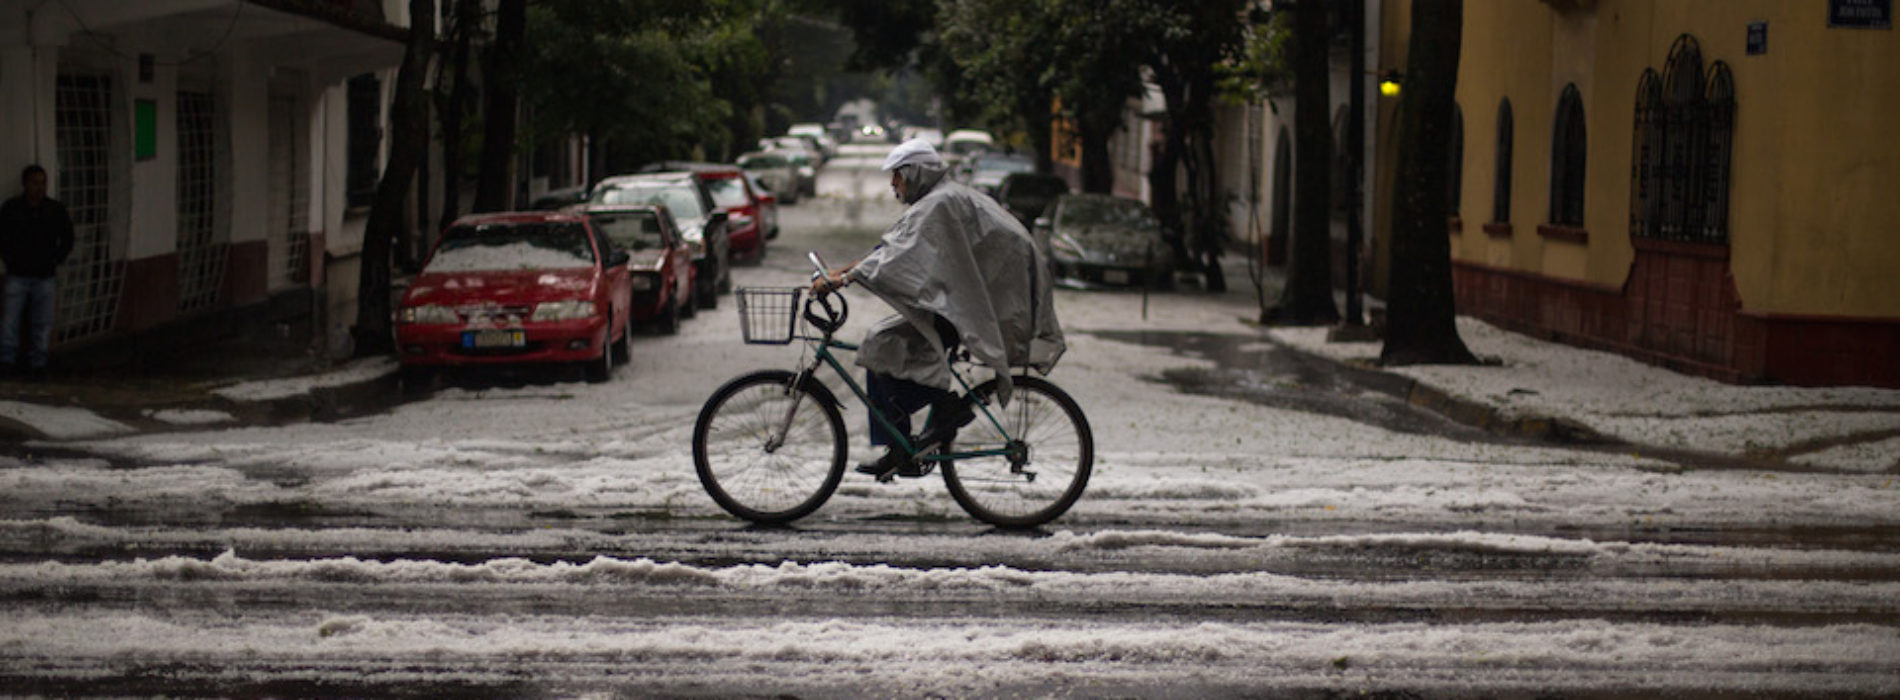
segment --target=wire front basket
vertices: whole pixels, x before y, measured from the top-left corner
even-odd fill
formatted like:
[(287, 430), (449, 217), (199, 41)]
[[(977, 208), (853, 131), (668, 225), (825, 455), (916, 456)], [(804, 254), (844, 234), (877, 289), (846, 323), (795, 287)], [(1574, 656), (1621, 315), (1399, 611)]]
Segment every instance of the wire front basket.
[(796, 287), (784, 288), (739, 288), (736, 293), (744, 342), (750, 344), (789, 344), (794, 337), (798, 318), (799, 302), (804, 289)]

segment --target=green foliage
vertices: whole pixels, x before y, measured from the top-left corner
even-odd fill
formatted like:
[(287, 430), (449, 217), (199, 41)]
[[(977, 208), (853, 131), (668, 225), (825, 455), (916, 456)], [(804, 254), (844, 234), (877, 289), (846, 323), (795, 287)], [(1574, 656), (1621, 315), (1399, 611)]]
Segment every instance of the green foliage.
[(1238, 59), (1216, 65), (1220, 92), (1224, 101), (1230, 104), (1246, 104), (1258, 102), (1267, 97), (1289, 91), (1293, 77), (1290, 54), (1292, 30), (1291, 12), (1277, 12), (1265, 23), (1248, 22), (1243, 25)]
[(784, 22), (784, 2), (776, 0), (541, 0), (529, 6), (529, 52), (520, 68), (524, 95), (534, 114), (531, 142), (537, 143), (566, 134), (583, 134), (612, 147), (617, 159), (636, 163), (666, 158), (731, 156), (761, 136), (779, 63), (763, 39), (761, 29)]

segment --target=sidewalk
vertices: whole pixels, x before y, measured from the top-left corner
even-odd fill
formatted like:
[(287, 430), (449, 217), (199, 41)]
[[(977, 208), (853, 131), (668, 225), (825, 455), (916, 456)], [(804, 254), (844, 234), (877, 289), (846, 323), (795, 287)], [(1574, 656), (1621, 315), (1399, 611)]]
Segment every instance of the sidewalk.
[(1900, 473), (1900, 391), (1860, 387), (1811, 388), (1731, 385), (1651, 366), (1611, 353), (1581, 349), (1504, 331), (1476, 319), (1459, 317), (1459, 334), (1474, 353), (1491, 365), (1376, 368), (1380, 343), (1327, 343), (1328, 328), (1270, 328), (1263, 331), (1276, 342), (1338, 363), (1399, 379), (1394, 392), (1463, 423), (1501, 433), (1600, 444), (1706, 465), (1872, 473)]
[[(1297, 351), (1330, 360), (1336, 368), (1374, 380), (1362, 382), (1470, 425), (1523, 437), (1592, 444), (1701, 466), (1900, 474), (1900, 389), (1734, 386), (1672, 372), (1608, 353), (1585, 350), (1510, 333), (1469, 318), (1460, 318), (1460, 333), (1470, 349), (1490, 365), (1377, 368), (1380, 343), (1328, 343), (1328, 328), (1257, 328), (1243, 318), (1216, 333), (1257, 334)], [(240, 342), (195, 353), (192, 361), (162, 364), (164, 372), (68, 373), (34, 381), (0, 377), (0, 450), (142, 432), (179, 431), (328, 419), (377, 409), (399, 401), (393, 358), (371, 358), (313, 372), (313, 362), (278, 348)]]

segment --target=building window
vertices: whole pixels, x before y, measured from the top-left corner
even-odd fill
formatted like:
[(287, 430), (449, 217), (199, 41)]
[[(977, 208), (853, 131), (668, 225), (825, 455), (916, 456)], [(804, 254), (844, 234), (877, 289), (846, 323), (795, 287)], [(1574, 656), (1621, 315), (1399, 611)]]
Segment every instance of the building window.
[(214, 97), (208, 92), (181, 91), (176, 94), (177, 173), (176, 208), (177, 219), (176, 248), (179, 282), (179, 313), (187, 313), (211, 309), (217, 304), (224, 276), (225, 248), (218, 240), (217, 194), (218, 178)]
[(107, 333), (116, 328), (119, 303), (124, 284), (124, 264), (114, 256), (112, 212), (117, 205), (112, 175), (115, 153), (130, 153), (115, 146), (114, 106), (121, 98), (111, 78), (62, 66), (57, 76), (54, 109), (58, 190), (74, 226), (75, 244), (66, 262), (58, 268), (55, 343)]
[(1448, 212), (1451, 217), (1460, 217), (1460, 205), (1462, 194), (1462, 184), (1464, 145), (1464, 120), (1461, 106), (1454, 102), (1454, 109), (1448, 153)]
[(1510, 222), (1510, 209), (1512, 166), (1513, 120), (1511, 106), (1507, 97), (1501, 101), (1498, 111), (1497, 122), (1497, 138), (1494, 194), (1492, 222), (1502, 224)]
[(375, 75), (366, 73), (349, 79), (347, 87), (347, 110), (348, 120), (347, 147), (348, 151), (346, 193), (348, 207), (368, 207), (373, 201), (379, 175), (378, 158), (380, 152), (381, 82)]
[(1636, 109), (1635, 165), (1632, 175), (1632, 236), (1722, 245), (1728, 244), (1729, 170), (1735, 107), (1732, 78), (1728, 64), (1718, 61), (1705, 73), (1697, 41), (1686, 33), (1675, 41), (1662, 75), (1647, 69), (1639, 80)]
[(1550, 193), (1550, 223), (1561, 226), (1580, 227), (1584, 226), (1584, 193), (1586, 153), (1586, 139), (1585, 124), (1580, 94), (1574, 83), (1566, 86), (1558, 102), (1553, 136)]

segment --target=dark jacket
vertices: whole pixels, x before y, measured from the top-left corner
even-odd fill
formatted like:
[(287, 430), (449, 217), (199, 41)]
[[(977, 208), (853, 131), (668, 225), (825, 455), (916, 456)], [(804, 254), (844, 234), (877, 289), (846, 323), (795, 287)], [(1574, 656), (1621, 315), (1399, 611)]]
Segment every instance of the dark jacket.
[(45, 197), (37, 207), (29, 205), (23, 195), (7, 200), (0, 208), (0, 262), (4, 262), (7, 274), (30, 277), (54, 276), (57, 267), (65, 261), (74, 246), (74, 228), (66, 209), (61, 202)]

